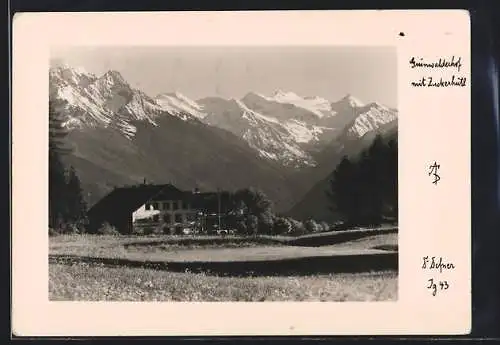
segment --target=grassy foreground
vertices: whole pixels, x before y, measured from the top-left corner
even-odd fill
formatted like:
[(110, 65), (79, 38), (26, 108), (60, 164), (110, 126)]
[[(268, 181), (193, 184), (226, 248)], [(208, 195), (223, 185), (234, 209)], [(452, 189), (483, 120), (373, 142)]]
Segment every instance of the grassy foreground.
[(397, 272), (390, 272), (322, 275), (299, 277), (219, 277), (187, 272), (183, 273), (124, 267), (116, 268), (80, 263), (70, 265), (50, 264), (49, 269), (49, 300), (114, 301), (308, 301), (384, 301), (397, 299)]
[(259, 237), (255, 238), (229, 237), (197, 237), (187, 238), (167, 236), (151, 237), (128, 237), (84, 236), (79, 235), (61, 236), (50, 238), (49, 247), (49, 253), (53, 255), (69, 255), (102, 258), (117, 258), (138, 261), (163, 261), (176, 262), (199, 261), (218, 261), (223, 262), (251, 260), (274, 260), (315, 256), (326, 256), (381, 252), (380, 246), (397, 246), (397, 233), (387, 233), (367, 236), (349, 241), (316, 247), (288, 245), (282, 237)]
[[(380, 301), (397, 300), (397, 270), (389, 270), (384, 263), (378, 272), (371, 272), (375, 262), (385, 255), (397, 254), (397, 233), (387, 232), (358, 232), (354, 238), (341, 233), (329, 233), (307, 238), (307, 243), (314, 246), (302, 245), (293, 238), (260, 236), (255, 238), (227, 237), (116, 236), (68, 235), (51, 237), (49, 243), (49, 300), (86, 301)], [(341, 271), (345, 267), (356, 263), (370, 263), (366, 269)], [(320, 238), (326, 245), (315, 246)]]

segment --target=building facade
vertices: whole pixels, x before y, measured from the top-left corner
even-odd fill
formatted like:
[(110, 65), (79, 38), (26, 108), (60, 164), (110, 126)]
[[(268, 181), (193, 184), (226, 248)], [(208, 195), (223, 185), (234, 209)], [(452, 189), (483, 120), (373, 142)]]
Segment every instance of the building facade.
[(97, 232), (99, 227), (105, 222), (117, 228), (120, 233), (128, 234), (137, 233), (159, 233), (172, 234), (201, 233), (210, 233), (229, 226), (233, 215), (230, 205), (229, 194), (224, 192), (215, 192), (201, 193), (197, 191), (182, 191), (171, 185), (143, 185), (138, 186), (118, 188), (106, 196), (90, 209), (88, 213), (92, 231)]
[(203, 214), (202, 210), (193, 209), (189, 201), (190, 196), (186, 195), (183, 199), (179, 198), (174, 200), (167, 200), (163, 198), (155, 198), (146, 202), (133, 212), (132, 217), (133, 224), (135, 228), (148, 227), (161, 228), (161, 231), (156, 230), (156, 232), (163, 232), (173, 234), (181, 232), (183, 233), (187, 232), (198, 231), (200, 219)]

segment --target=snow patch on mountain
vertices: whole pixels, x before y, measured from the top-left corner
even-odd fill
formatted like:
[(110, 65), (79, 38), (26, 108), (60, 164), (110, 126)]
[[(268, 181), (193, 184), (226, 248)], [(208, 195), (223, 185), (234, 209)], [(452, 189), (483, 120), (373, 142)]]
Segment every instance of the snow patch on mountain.
[(349, 94), (343, 99), (352, 107), (358, 108), (364, 106), (364, 103), (357, 98)]
[(152, 98), (140, 90), (131, 87), (118, 71), (111, 70), (99, 77), (84, 70), (63, 65), (50, 69), (50, 97), (67, 116), (65, 125), (70, 128), (76, 128), (88, 126), (116, 127), (127, 139), (132, 139), (137, 130), (132, 121), (147, 121), (158, 127), (157, 116), (174, 116), (186, 121), (200, 121), (210, 126), (218, 127), (231, 132), (244, 140), (264, 158), (277, 161), (286, 166), (296, 167), (313, 166), (317, 164), (311, 154), (336, 138), (346, 133), (351, 136), (360, 137), (392, 121), (397, 118), (397, 111), (375, 102), (366, 105), (358, 99), (349, 94), (334, 103), (320, 97), (302, 97), (293, 92), (277, 91), (270, 97), (251, 92), (241, 99), (225, 99), (217, 97), (210, 97), (196, 101), (178, 92), (163, 93)]
[(172, 93), (162, 93), (155, 97), (155, 100), (160, 107), (166, 111), (173, 114), (177, 115), (186, 121), (190, 115), (198, 119), (202, 119), (206, 117), (207, 113), (203, 112), (203, 107), (192, 100), (186, 96), (178, 92)]
[(287, 91), (278, 90), (272, 95), (274, 96), (269, 97), (259, 93), (257, 94), (268, 101), (280, 103), (285, 104), (291, 104), (297, 107), (302, 108), (309, 111), (314, 114), (320, 118), (329, 115), (334, 115), (335, 113), (331, 108), (330, 102), (323, 98), (317, 96), (311, 97), (302, 97), (293, 92)]
[(326, 132), (331, 131), (331, 128), (313, 125), (308, 125), (307, 123), (293, 119), (290, 120), (285, 122), (284, 121), (283, 125), (293, 137), (296, 142), (301, 143), (309, 143), (321, 140), (320, 139), (320, 136)]
[(160, 106), (151, 98), (141, 91), (131, 87), (119, 72), (111, 70), (98, 77), (80, 68), (72, 68), (65, 65), (50, 68), (49, 76), (50, 80), (50, 98), (57, 104), (57, 108), (63, 110), (66, 115), (66, 120), (64, 125), (70, 128), (89, 126), (101, 126), (106, 127), (111, 126), (116, 128), (129, 138), (135, 134), (136, 128), (128, 121), (135, 120), (146, 120), (155, 125), (154, 118), (163, 112)]
[(279, 121), (275, 118), (264, 115), (252, 110), (245, 105), (241, 100), (238, 100), (234, 99), (234, 100), (237, 104), (243, 111), (243, 118), (248, 119), (253, 125), (257, 124), (259, 120), (279, 124)]
[(341, 113), (342, 112), (351, 111), (355, 111), (354, 110), (362, 107), (366, 105), (362, 102), (362, 101), (355, 97), (350, 94), (348, 94), (339, 100), (331, 104), (332, 109), (337, 112)]
[(286, 166), (294, 167), (313, 166), (315, 163), (310, 154), (303, 150), (292, 134), (283, 125), (278, 119), (261, 113), (249, 107), (243, 100), (237, 99), (225, 99), (213, 97), (198, 101), (203, 105), (204, 109), (208, 114), (204, 121), (206, 123), (229, 131), (245, 140), (249, 146), (256, 150), (261, 157), (268, 159), (277, 161)]
[(397, 119), (398, 112), (378, 103), (374, 102), (362, 108), (360, 112), (355, 119), (352, 125), (348, 130), (348, 133), (357, 137), (361, 137), (368, 132), (375, 130), (381, 126)]

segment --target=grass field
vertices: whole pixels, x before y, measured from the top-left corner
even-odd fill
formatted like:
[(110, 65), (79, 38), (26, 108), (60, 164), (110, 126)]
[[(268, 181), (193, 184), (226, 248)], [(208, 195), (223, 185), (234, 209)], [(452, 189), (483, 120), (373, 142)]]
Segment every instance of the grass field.
[[(183, 237), (167, 236), (147, 237), (68, 235), (51, 237), (49, 243), (49, 291), (51, 300), (197, 301), (326, 301), (395, 300), (397, 295), (397, 254), (397, 232), (374, 232), (348, 237), (341, 235), (324, 233), (327, 245), (315, 246), (291, 245), (298, 242), (296, 238), (263, 236), (246, 238), (236, 236), (226, 237)], [(335, 245), (334, 237), (340, 239)]]
[(397, 295), (397, 272), (389, 272), (358, 274), (339, 274), (298, 277), (220, 277), (191, 273), (182, 273), (135, 268), (114, 268), (79, 263), (72, 265), (49, 265), (49, 296), (51, 300), (117, 301), (364, 301), (395, 300)]
[(314, 256), (346, 255), (352, 253), (374, 253), (382, 251), (379, 246), (397, 247), (397, 233), (384, 233), (363, 237), (355, 240), (317, 247), (288, 245), (286, 237), (262, 237), (248, 238), (235, 236), (222, 238), (218, 236), (192, 237), (185, 238), (172, 236), (148, 237), (81, 236), (77, 235), (51, 237), (50, 241), (49, 252), (54, 255), (69, 255), (105, 258), (118, 258), (142, 261), (233, 261), (256, 260), (270, 260)]

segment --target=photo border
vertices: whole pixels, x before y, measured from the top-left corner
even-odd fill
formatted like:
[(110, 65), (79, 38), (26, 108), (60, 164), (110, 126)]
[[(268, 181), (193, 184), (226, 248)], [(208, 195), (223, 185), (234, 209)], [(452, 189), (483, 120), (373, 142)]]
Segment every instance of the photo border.
[[(494, 153), (494, 148), (493, 150), (491, 147), (491, 145), (489, 146), (491, 150), (492, 149)], [(472, 76), (474, 79), (474, 74)], [(484, 130), (486, 127), (483, 127)], [(491, 180), (492, 179), (488, 180), (491, 181)], [(477, 97), (476, 98), (477, 100)], [(473, 99), (474, 99), (474, 98), (473, 97)], [(477, 124), (477, 121), (476, 122)], [(476, 127), (477, 129), (477, 126)], [(490, 128), (491, 128), (491, 127), (490, 126)], [(485, 146), (486, 146), (486, 145), (485, 144)], [(476, 145), (476, 147), (477, 147), (477, 146)], [(483, 150), (483, 152), (484, 152), (484, 151)], [(490, 150), (490, 152), (491, 152), (491, 151)], [(477, 161), (476, 162), (477, 164)], [(473, 174), (473, 176), (474, 176), (474, 175)], [(476, 176), (477, 176), (477, 175), (476, 174)], [(473, 181), (474, 183), (474, 180)], [(476, 211), (477, 211), (477, 210), (476, 209)], [(497, 315), (497, 317), (498, 317), (498, 316)]]

